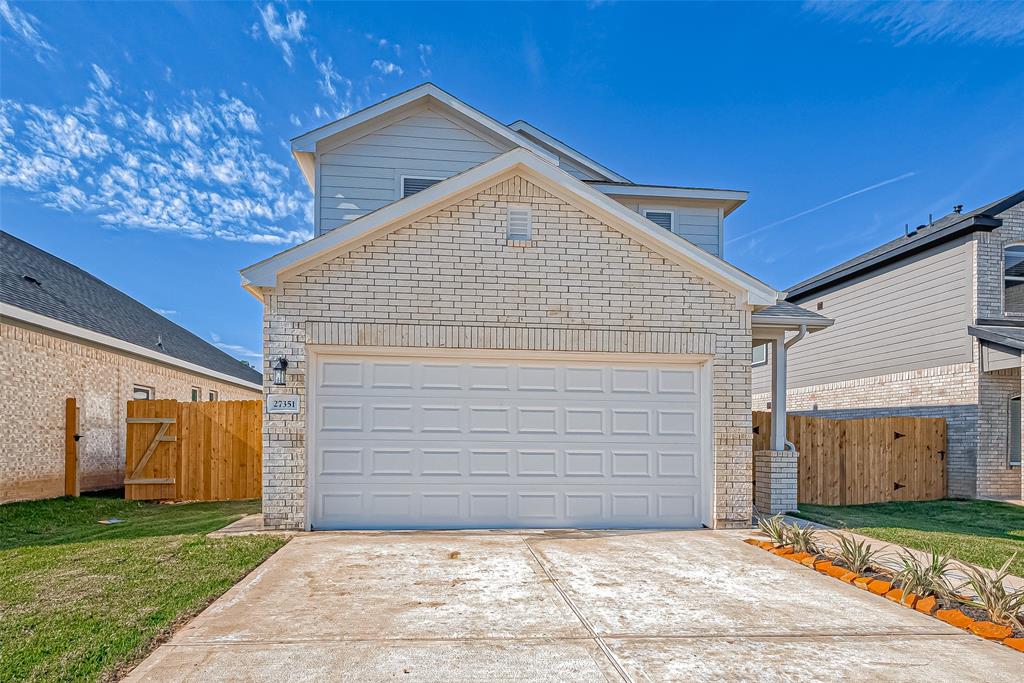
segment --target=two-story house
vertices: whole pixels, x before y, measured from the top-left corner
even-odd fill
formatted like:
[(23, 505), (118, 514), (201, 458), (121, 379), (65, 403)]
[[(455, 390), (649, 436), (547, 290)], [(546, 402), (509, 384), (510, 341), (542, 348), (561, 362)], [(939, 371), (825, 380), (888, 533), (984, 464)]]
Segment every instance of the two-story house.
[[(1021, 351), (1024, 347), (1024, 194), (1023, 190), (966, 213), (957, 206), (951, 214), (791, 287), (786, 300), (834, 319), (834, 326), (800, 344), (788, 357), (788, 409), (836, 417), (903, 415), (942, 417), (947, 419), (949, 496), (1021, 499)], [(763, 353), (755, 353), (754, 400), (755, 409), (769, 405), (769, 364)]]
[[(782, 294), (722, 259), (724, 219), (747, 199), (746, 192), (636, 184), (522, 120), (505, 126), (431, 84), (425, 84), (293, 139), (293, 154), (314, 192), (316, 237), (242, 271), (244, 286), (264, 303), (267, 418), (265, 423), (263, 509), (267, 526), (297, 528), (668, 527), (749, 525), (751, 518), (751, 358), (753, 339), (782, 339), (787, 330), (823, 328), (830, 320), (781, 301)], [(795, 466), (788, 482), (757, 477), (765, 509), (795, 505)], [(792, 460), (781, 428), (772, 451), (759, 455), (771, 473), (790, 472), (771, 463)], [(784, 377), (776, 385), (784, 402)]]

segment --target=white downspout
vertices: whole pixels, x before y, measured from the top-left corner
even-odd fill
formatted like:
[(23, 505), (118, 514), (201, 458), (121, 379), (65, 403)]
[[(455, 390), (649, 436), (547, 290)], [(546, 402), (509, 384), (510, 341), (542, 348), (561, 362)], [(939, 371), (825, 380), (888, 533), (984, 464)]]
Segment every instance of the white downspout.
[[(807, 335), (807, 325), (803, 323), (800, 327), (799, 332), (792, 338), (784, 343), (784, 346), (786, 350), (800, 341)], [(784, 442), (785, 450), (790, 451), (795, 451), (795, 445), (787, 439)]]

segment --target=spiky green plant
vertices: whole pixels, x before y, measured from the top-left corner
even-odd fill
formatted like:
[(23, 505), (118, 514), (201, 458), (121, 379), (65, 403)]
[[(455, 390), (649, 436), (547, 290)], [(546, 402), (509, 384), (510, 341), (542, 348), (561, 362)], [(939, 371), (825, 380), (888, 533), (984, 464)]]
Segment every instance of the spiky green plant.
[(796, 552), (805, 552), (815, 554), (820, 553), (820, 547), (817, 542), (817, 533), (815, 529), (809, 526), (801, 527), (795, 523), (791, 525), (785, 525), (784, 537), (787, 544), (792, 546)]
[(777, 546), (785, 545), (786, 541), (786, 524), (781, 513), (771, 517), (763, 517), (759, 519), (758, 524), (759, 530), (768, 537), (771, 542)]
[(950, 556), (932, 552), (929, 561), (924, 561), (908, 551), (901, 551), (898, 555), (900, 567), (894, 576), (893, 582), (899, 584), (904, 593), (904, 600), (908, 600), (910, 593), (919, 597), (928, 597), (947, 598), (953, 594), (953, 588), (950, 579), (950, 573), (953, 568), (953, 562)]
[(879, 550), (874, 548), (864, 540), (857, 540), (844, 534), (832, 532), (832, 535), (836, 537), (838, 544), (836, 551), (837, 556), (851, 571), (861, 574), (876, 562), (880, 554)]
[(985, 610), (992, 622), (1006, 626), (1024, 628), (1021, 614), (1024, 610), (1024, 589), (1008, 590), (1004, 582), (1009, 574), (1009, 568), (1016, 556), (1016, 552), (994, 574), (973, 566), (963, 566), (967, 579), (957, 590), (962, 593), (962, 589), (968, 586), (977, 597), (974, 599), (959, 597), (963, 603)]

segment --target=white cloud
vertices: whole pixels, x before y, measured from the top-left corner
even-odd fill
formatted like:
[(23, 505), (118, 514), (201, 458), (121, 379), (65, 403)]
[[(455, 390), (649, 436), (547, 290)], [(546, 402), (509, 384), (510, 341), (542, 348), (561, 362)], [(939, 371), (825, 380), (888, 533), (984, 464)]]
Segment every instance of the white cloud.
[(372, 67), (383, 75), (389, 75), (396, 74), (399, 76), (403, 75), (404, 71), (399, 65), (382, 59), (374, 59), (371, 65)]
[(872, 25), (893, 38), (900, 45), (914, 42), (963, 41), (1003, 44), (1019, 44), (1024, 42), (1024, 2), (1017, 0), (998, 2), (983, 2), (948, 0), (913, 2), (846, 2), (811, 0), (804, 5), (807, 10), (834, 20)]
[(352, 106), (352, 95), (353, 85), (351, 80), (343, 76), (335, 70), (333, 58), (329, 55), (322, 61), (318, 59), (317, 50), (312, 50), (310, 56), (320, 76), (320, 88), (322, 92), (333, 100), (340, 108), (339, 117), (344, 116), (351, 112)]
[[(283, 58), (287, 65), (292, 66), (294, 61), (292, 43), (297, 43), (305, 41), (306, 16), (304, 12), (297, 10), (284, 12), (284, 23), (279, 20), (277, 9), (272, 3), (267, 3), (263, 8), (259, 8), (263, 29), (268, 39), (281, 49)], [(258, 37), (259, 29), (255, 24), (250, 33), (254, 38)]]
[(419, 44), (418, 48), (420, 68), (420, 75), (425, 78), (430, 77), (432, 72), (428, 62), (428, 59), (433, 55), (433, 47), (429, 44)]
[(22, 190), (36, 201), (63, 211), (89, 213), (110, 226), (172, 232), (202, 239), (212, 238), (273, 244), (287, 244), (310, 239), (311, 201), (301, 181), (293, 181), (290, 168), (272, 159), (262, 148), (258, 116), (245, 102), (222, 91), (216, 95), (190, 92), (167, 104), (141, 97), (141, 107), (112, 96), (116, 84), (96, 65), (86, 100), (76, 107), (49, 108), (0, 99), (0, 186)]
[(289, 117), (289, 121), (292, 125), (297, 127), (301, 125), (301, 120), (296, 114), (292, 113)]
[(8, 0), (0, 0), (0, 16), (9, 27), (13, 33), (19, 37), (26, 46), (33, 50), (38, 61), (43, 62), (46, 58), (56, 52), (55, 48), (41, 36), (38, 30), (39, 22), (36, 17), (10, 4)]
[(242, 345), (225, 343), (219, 335), (215, 333), (211, 333), (210, 338), (213, 345), (229, 354), (236, 356), (243, 356), (262, 360), (262, 353), (254, 351)]

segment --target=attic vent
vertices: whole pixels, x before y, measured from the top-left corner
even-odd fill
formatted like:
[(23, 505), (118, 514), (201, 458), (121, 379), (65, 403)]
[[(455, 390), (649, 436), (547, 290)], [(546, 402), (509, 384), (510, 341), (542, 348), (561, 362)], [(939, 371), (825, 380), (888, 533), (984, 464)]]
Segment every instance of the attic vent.
[(673, 226), (673, 214), (669, 211), (645, 211), (644, 214), (647, 219), (661, 227), (671, 231)]
[(531, 209), (528, 207), (508, 207), (508, 222), (506, 239), (516, 241), (527, 241), (531, 239), (532, 235), (532, 224)]
[(412, 177), (402, 176), (402, 194), (403, 198), (410, 196), (428, 188), (442, 180), (441, 178)]
[(23, 275), (23, 280), (29, 283), (34, 285), (41, 286), (41, 281), (29, 275)]

